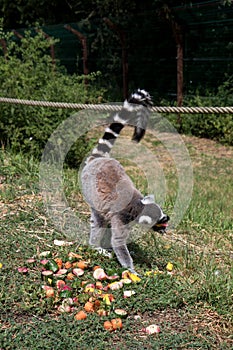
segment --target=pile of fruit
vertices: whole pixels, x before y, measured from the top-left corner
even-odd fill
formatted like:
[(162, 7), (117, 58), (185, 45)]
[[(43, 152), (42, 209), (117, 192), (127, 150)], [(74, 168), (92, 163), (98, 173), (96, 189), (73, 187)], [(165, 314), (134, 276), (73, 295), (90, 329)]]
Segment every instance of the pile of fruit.
[[(43, 298), (51, 300), (57, 313), (73, 313), (75, 320), (80, 321), (86, 319), (90, 313), (95, 313), (101, 316), (111, 317), (111, 320), (105, 321), (103, 326), (106, 330), (111, 331), (122, 328), (122, 319), (127, 317), (127, 311), (123, 309), (114, 307), (116, 296), (114, 296), (116, 290), (122, 290), (122, 298), (131, 298), (136, 292), (132, 289), (132, 285), (141, 281), (141, 278), (127, 270), (116, 273), (106, 273), (102, 267), (91, 264), (91, 259), (84, 260), (82, 255), (73, 252), (69, 252), (65, 257), (61, 258), (52, 255), (50, 251), (39, 253), (39, 259), (27, 259), (27, 267), (18, 267), (18, 273), (27, 274), (30, 272), (30, 266), (34, 266), (40, 272), (42, 281), (41, 285)], [(172, 265), (170, 262), (166, 270), (172, 270)], [(148, 275), (156, 272), (149, 272)]]
[[(128, 288), (130, 284), (140, 282), (141, 279), (136, 275), (128, 271), (121, 272), (121, 277), (117, 274), (108, 275), (101, 266), (93, 266), (90, 260), (83, 260), (82, 255), (73, 252), (69, 252), (65, 259), (53, 257), (50, 251), (46, 251), (39, 254), (39, 260), (33, 258), (27, 260), (27, 266), (36, 266), (39, 270), (41, 274), (42, 284), (41, 286), (44, 298), (51, 298), (58, 313), (74, 313), (75, 320), (82, 320), (87, 318), (89, 313), (95, 313), (101, 316), (106, 316), (113, 315), (112, 321), (105, 321), (104, 328), (110, 331), (122, 328), (122, 318), (127, 317), (127, 313), (124, 309), (114, 308), (114, 302), (115, 298), (113, 294), (115, 290), (122, 289), (122, 295), (125, 299), (135, 294), (135, 291)], [(30, 267), (18, 267), (18, 273), (27, 274), (30, 272)]]

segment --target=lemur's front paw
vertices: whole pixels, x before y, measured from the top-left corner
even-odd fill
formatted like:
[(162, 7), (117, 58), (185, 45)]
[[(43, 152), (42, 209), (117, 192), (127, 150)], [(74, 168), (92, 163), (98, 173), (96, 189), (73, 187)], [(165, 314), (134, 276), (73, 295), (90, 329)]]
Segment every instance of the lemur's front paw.
[(112, 259), (112, 257), (113, 257), (111, 252), (107, 250), (100, 247), (95, 247), (95, 250), (97, 250), (99, 254), (103, 255), (104, 256), (110, 258), (108, 259)]

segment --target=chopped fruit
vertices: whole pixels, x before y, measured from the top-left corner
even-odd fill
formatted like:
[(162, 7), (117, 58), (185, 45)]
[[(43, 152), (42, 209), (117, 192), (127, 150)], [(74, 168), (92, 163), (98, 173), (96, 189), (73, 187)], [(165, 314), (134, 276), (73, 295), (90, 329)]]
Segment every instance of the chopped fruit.
[(120, 289), (123, 287), (123, 282), (121, 281), (118, 281), (114, 282), (108, 285), (108, 286), (111, 290), (115, 290)]
[(134, 282), (140, 282), (141, 280), (141, 279), (138, 275), (127, 270), (125, 271), (123, 271), (122, 274), (122, 279), (129, 279)]
[(51, 251), (44, 251), (40, 253), (39, 256), (41, 258), (46, 257), (46, 258), (51, 256)]
[(82, 276), (84, 274), (84, 270), (80, 268), (74, 268), (73, 270), (73, 274), (78, 277)]
[(113, 328), (113, 330), (119, 329), (123, 329), (121, 328), (123, 327), (121, 318), (114, 318), (116, 319), (112, 319), (111, 321)]
[(99, 309), (98, 311), (97, 309), (97, 314), (100, 316), (108, 316), (109, 315), (109, 311), (104, 309)]
[[(69, 253), (67, 258), (65, 259), (63, 254), (61, 259), (57, 253), (53, 253), (47, 251), (41, 253), (38, 259), (31, 258), (26, 261), (27, 265), (24, 267), (19, 267), (18, 271), (25, 274), (29, 271), (39, 270), (44, 284), (42, 287), (44, 291), (43, 298), (50, 298), (51, 304), (55, 309), (57, 313), (73, 313), (73, 317), (77, 320), (82, 320), (86, 318), (89, 313), (95, 313), (95, 315), (104, 316), (114, 315), (116, 317), (111, 320), (104, 323), (104, 328), (110, 331), (122, 329), (122, 323), (121, 319), (125, 318), (129, 315), (126, 310), (116, 307), (115, 309), (115, 298), (117, 297), (117, 305), (121, 306), (119, 298), (121, 293), (121, 298), (128, 298), (133, 296), (137, 290), (124, 290), (131, 284), (142, 281), (136, 273), (126, 270), (119, 276), (116, 270), (108, 267), (103, 268), (92, 263), (85, 251), (82, 252), (83, 256), (72, 252)], [(160, 332), (159, 326), (152, 325), (143, 329), (144, 332), (151, 334)], [(166, 267), (167, 274), (173, 275), (173, 264), (169, 261)], [(145, 277), (159, 273), (164, 273), (164, 271), (154, 270), (145, 273)], [(118, 289), (123, 289), (120, 294)], [(30, 270), (28, 268), (30, 263)]]
[(62, 240), (56, 240), (55, 238), (54, 243), (54, 245), (61, 246), (68, 246), (73, 244), (73, 242), (70, 242)]
[(65, 277), (67, 273), (67, 269), (61, 269), (57, 271), (54, 275), (55, 277), (60, 278), (65, 278)]
[(64, 265), (65, 269), (69, 269), (73, 267), (72, 263), (69, 261), (67, 261)]
[(113, 301), (115, 300), (113, 295), (111, 294), (106, 294), (104, 295), (103, 296), (103, 300), (107, 306), (110, 306)]
[(70, 274), (69, 272), (66, 277), (68, 280), (72, 280), (76, 277), (75, 276), (74, 274), (70, 272)]
[(54, 297), (55, 294), (54, 289), (55, 288), (51, 287), (45, 286), (48, 287), (43, 289), (45, 289), (46, 297), (51, 298), (49, 297)]
[(95, 310), (99, 309), (99, 308), (101, 304), (99, 300), (97, 300), (99, 299), (95, 300), (94, 304), (94, 308)]
[(116, 308), (118, 309), (114, 309), (114, 313), (119, 317), (122, 318), (126, 318), (128, 314), (127, 313), (124, 309)]
[(95, 291), (95, 285), (93, 284), (89, 284), (85, 286), (85, 291), (84, 289), (85, 293), (89, 293), (87, 292), (92, 293)]
[(136, 274), (130, 272), (129, 274), (129, 278), (134, 282), (140, 282), (141, 280), (141, 278)]
[(96, 284), (96, 289), (102, 290), (103, 288), (103, 284), (99, 281), (97, 281)]
[(54, 260), (57, 264), (58, 268), (61, 269), (63, 265), (62, 259), (58, 258), (55, 258)]
[(107, 279), (108, 276), (106, 274), (102, 268), (98, 268), (94, 270), (93, 277), (98, 280), (103, 280)]
[(58, 307), (58, 311), (61, 313), (67, 313), (71, 312), (71, 308), (70, 305), (66, 304), (63, 304)]
[(64, 287), (65, 283), (63, 280), (57, 280), (56, 282), (56, 286), (58, 289), (62, 289)]
[(104, 328), (109, 331), (113, 331), (113, 326), (111, 322), (112, 321), (105, 321), (104, 324)]
[(167, 271), (171, 272), (173, 269), (173, 264), (170, 262), (168, 262), (166, 267)]
[(18, 270), (19, 274), (20, 273), (26, 274), (28, 271), (29, 270), (25, 267), (19, 267)]
[(124, 298), (132, 297), (131, 296), (135, 294), (135, 291), (131, 290), (126, 290), (126, 292), (125, 290), (123, 294)]
[(68, 255), (69, 259), (82, 259), (82, 256), (73, 252), (69, 252)]
[(161, 331), (160, 327), (157, 325), (153, 324), (149, 326), (142, 330), (148, 334), (160, 333)]
[(88, 267), (88, 263), (85, 261), (81, 261), (77, 262), (77, 267), (84, 270), (85, 269)]
[(88, 301), (88, 302), (85, 303), (84, 308), (86, 312), (94, 312), (94, 304), (93, 303)]
[(87, 318), (87, 314), (83, 311), (80, 311), (73, 317), (77, 320), (83, 320)]
[(46, 271), (42, 271), (42, 277), (44, 281), (48, 282), (49, 279), (53, 280), (53, 272), (49, 270), (44, 270)]
[(131, 284), (132, 282), (132, 280), (128, 278), (123, 278), (125, 279), (121, 279), (121, 282), (124, 284)]
[[(30, 258), (26, 260), (27, 263), (32, 264), (36, 262), (37, 261), (33, 258)], [(1, 262), (0, 265), (1, 267)]]

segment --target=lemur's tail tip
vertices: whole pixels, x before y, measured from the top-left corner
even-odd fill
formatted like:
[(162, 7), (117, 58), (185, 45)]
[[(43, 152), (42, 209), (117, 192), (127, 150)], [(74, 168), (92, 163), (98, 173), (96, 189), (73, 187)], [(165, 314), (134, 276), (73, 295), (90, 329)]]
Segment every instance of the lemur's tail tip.
[(142, 105), (146, 107), (150, 107), (153, 106), (152, 98), (150, 94), (145, 90), (143, 89), (139, 89), (139, 87), (136, 91), (131, 94), (128, 100), (128, 102)]

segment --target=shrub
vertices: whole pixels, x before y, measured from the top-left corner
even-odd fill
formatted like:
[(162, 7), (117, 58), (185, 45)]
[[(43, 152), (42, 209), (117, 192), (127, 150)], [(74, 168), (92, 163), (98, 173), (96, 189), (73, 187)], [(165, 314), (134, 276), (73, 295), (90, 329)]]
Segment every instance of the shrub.
[[(187, 134), (191, 134), (199, 137), (203, 137), (213, 139), (229, 145), (233, 145), (233, 121), (232, 114), (195, 114), (191, 115), (185, 114), (181, 116), (182, 123), (181, 126), (177, 123), (177, 117), (174, 115), (169, 116), (169, 118), (175, 125), (178, 129), (181, 127), (181, 131)], [(185, 97), (184, 105), (191, 106), (199, 106), (203, 107), (208, 106), (233, 106), (233, 85), (232, 78), (228, 78), (217, 90), (217, 92), (215, 93), (208, 91), (205, 94), (205, 96), (201, 96), (197, 90), (194, 95)]]
[[(84, 76), (68, 75), (63, 67), (57, 61), (55, 67), (52, 63), (52, 60), (49, 53), (50, 45), (56, 43), (55, 39), (46, 40), (40, 32), (33, 36), (30, 31), (26, 31), (23, 38), (18, 42), (14, 41), (12, 36), (8, 34), (4, 35), (7, 42), (7, 56), (0, 55), (0, 95), (13, 98), (84, 103), (95, 103), (102, 98), (104, 91), (98, 88), (96, 81), (98, 73), (88, 75), (89, 86), (84, 86)], [(51, 134), (62, 121), (71, 115), (71, 110), (42, 107), (27, 106), (8, 104), (0, 104), (0, 142), (3, 147), (10, 146), (13, 151), (31, 153), (39, 158), (48, 139)], [(73, 156), (77, 157), (79, 161), (83, 158), (88, 148), (88, 142), (83, 136), (73, 148), (72, 154), (69, 158), (73, 163)], [(3, 37), (4, 33), (0, 31), (0, 36)]]

